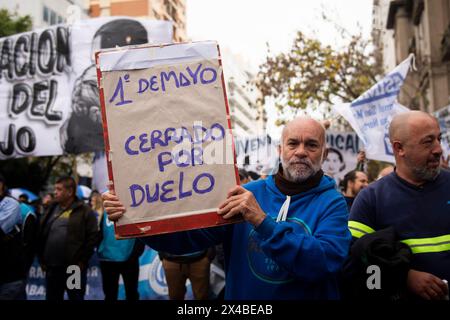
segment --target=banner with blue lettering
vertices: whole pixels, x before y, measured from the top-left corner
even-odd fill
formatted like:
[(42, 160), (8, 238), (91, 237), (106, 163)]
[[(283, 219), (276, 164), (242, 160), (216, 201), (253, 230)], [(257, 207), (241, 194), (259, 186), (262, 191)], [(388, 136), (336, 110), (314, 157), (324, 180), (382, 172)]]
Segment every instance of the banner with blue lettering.
[[(45, 300), (46, 287), (45, 286), (45, 273), (40, 266), (36, 257), (30, 268), (27, 281), (26, 290), (28, 300)], [(96, 253), (95, 252), (90, 260), (87, 272), (87, 280), (85, 300), (103, 300), (104, 296), (102, 286), (102, 281), (99, 263)], [(65, 299), (68, 299), (66, 292)]]
[[(140, 259), (140, 268), (138, 288), (141, 300), (168, 299), (168, 291), (164, 273), (157, 252), (147, 247)], [(98, 259), (95, 253), (90, 261), (87, 276), (87, 280), (85, 300), (104, 300), (104, 295), (102, 285), (102, 277)], [(39, 265), (37, 258), (30, 269), (26, 289), (28, 300), (45, 300), (45, 273)], [(122, 277), (119, 282), (119, 287), (118, 300), (125, 300), (125, 292)], [(193, 296), (190, 285), (188, 283), (186, 298), (191, 300)], [(64, 298), (67, 299), (67, 293)]]
[[(138, 288), (140, 300), (168, 300), (168, 289), (162, 264), (158, 256), (158, 252), (148, 247), (147, 246), (144, 252), (139, 259), (140, 268), (139, 273)], [(102, 277), (98, 259), (95, 253), (90, 261), (87, 276), (87, 282), (85, 300), (104, 300), (104, 295), (102, 285)], [(36, 258), (29, 271), (26, 290), (28, 300), (45, 300), (45, 295), (46, 291), (45, 284), (45, 273), (39, 265)], [(224, 272), (217, 264), (211, 263), (210, 280), (210, 284), (211, 298), (215, 298), (223, 288), (225, 283), (225, 277)], [(120, 276), (118, 298), (120, 300), (125, 300), (126, 296), (122, 277)], [(189, 279), (186, 283), (186, 292), (185, 299), (189, 301), (194, 299)], [(65, 299), (68, 299), (67, 294), (65, 294)]]
[(328, 132), (327, 130), (326, 135), (327, 151), (328, 149), (327, 157), (324, 161), (322, 167), (324, 173), (334, 178), (338, 186), (345, 175), (348, 172), (355, 169), (357, 164), (357, 155), (361, 147), (359, 138), (355, 132)]
[(440, 109), (434, 113), (434, 116), (436, 116), (439, 122), (442, 135), (441, 146), (442, 144), (443, 151), (443, 155), (446, 160), (450, 155), (450, 105)]
[(199, 42), (161, 46), (138, 46), (100, 51), (97, 55), (97, 64), (104, 125), (107, 163), (110, 180), (114, 182), (115, 192), (127, 210), (124, 215), (116, 224), (116, 234), (120, 237), (133, 237), (213, 226), (230, 223), (217, 214), (219, 204), (225, 200), (227, 191), (237, 184), (237, 169), (235, 165), (229, 113), (224, 86), (223, 74), (217, 42), (212, 41)]
[(372, 87), (350, 104), (344, 104), (333, 106), (333, 109), (348, 121), (363, 142), (365, 146), (366, 155), (368, 159), (384, 161), (394, 163), (395, 161), (388, 133), (389, 124), (395, 114), (405, 112), (410, 110), (400, 104), (396, 103), (396, 99), (404, 82), (412, 61), (413, 55), (411, 55)]
[(275, 174), (278, 169), (278, 153), (277, 146), (278, 142), (273, 140), (267, 133), (266, 135), (243, 137), (235, 137), (236, 155), (236, 160), (238, 167), (244, 169), (248, 172), (254, 172), (260, 175), (268, 175)]
[(172, 38), (172, 22), (149, 20), (122, 17), (103, 17), (77, 21), (71, 25), (62, 24), (2, 38), (0, 40), (0, 159), (34, 156), (60, 155), (64, 153), (78, 153), (104, 150), (101, 116), (95, 64), (93, 58), (96, 50), (118, 46), (148, 43), (170, 43)]

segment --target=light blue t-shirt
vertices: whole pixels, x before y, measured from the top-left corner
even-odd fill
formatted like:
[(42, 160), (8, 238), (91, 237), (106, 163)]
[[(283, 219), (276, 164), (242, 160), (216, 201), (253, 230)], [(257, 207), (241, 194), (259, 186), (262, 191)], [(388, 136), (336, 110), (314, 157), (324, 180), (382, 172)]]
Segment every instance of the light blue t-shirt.
[(116, 240), (114, 232), (114, 223), (110, 221), (104, 212), (102, 221), (103, 227), (103, 237), (102, 241), (99, 246), (98, 251), (98, 256), (100, 260), (108, 261), (121, 262), (128, 260), (133, 250), (136, 239), (130, 239)]
[(31, 214), (32, 215), (36, 217), (36, 215), (33, 207), (30, 206), (26, 204), (22, 203), (20, 203), (21, 218), (23, 223), (25, 223), (27, 216)]
[(5, 234), (9, 233), (13, 230), (15, 225), (22, 224), (21, 212), (19, 202), (12, 198), (8, 197), (4, 197), (0, 204), (0, 227)]

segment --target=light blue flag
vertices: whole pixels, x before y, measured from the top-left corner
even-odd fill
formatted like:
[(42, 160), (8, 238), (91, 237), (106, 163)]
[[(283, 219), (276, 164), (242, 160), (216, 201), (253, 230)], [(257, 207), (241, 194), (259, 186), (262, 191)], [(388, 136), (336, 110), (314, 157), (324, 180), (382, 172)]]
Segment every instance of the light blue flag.
[(413, 59), (412, 53), (411, 55), (372, 87), (351, 103), (333, 106), (333, 109), (346, 119), (351, 125), (365, 145), (367, 158), (394, 163), (395, 161), (391, 145), (389, 141), (388, 128), (393, 116), (399, 113), (408, 111), (409, 109), (396, 102), (397, 97), (403, 84)]

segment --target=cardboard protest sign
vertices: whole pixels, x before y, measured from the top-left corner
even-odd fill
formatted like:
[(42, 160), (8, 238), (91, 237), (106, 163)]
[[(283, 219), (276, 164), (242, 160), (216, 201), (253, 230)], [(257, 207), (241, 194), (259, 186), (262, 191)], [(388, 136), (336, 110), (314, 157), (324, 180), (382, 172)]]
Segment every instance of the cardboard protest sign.
[(39, 156), (60, 155), (64, 153), (78, 153), (104, 150), (102, 128), (96, 72), (94, 61), (94, 52), (100, 49), (133, 44), (156, 43), (169, 43), (172, 38), (172, 23), (168, 21), (145, 20), (120, 17), (104, 17), (94, 19), (80, 20), (70, 25), (62, 24), (2, 38), (0, 40), (0, 159), (18, 158), (28, 156)]
[(218, 205), (226, 199), (227, 191), (238, 183), (238, 177), (232, 141), (231, 127), (220, 58), (217, 43), (211, 41), (161, 46), (139, 46), (101, 51), (96, 55), (104, 127), (106, 152), (110, 179), (114, 182), (115, 192), (128, 210), (116, 224), (117, 237), (133, 237), (215, 226), (232, 222), (217, 216)]

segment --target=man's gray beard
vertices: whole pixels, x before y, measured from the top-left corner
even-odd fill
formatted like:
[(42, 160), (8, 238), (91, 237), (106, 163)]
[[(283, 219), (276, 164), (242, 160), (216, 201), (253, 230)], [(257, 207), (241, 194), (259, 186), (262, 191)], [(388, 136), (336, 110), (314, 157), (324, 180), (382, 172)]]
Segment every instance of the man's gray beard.
[(431, 169), (424, 167), (412, 167), (412, 172), (416, 179), (416, 180), (423, 181), (433, 181), (436, 179), (440, 172), (440, 166), (435, 169)]
[(410, 167), (415, 179), (419, 181), (432, 181), (436, 179), (440, 172), (440, 167), (438, 166), (437, 168), (433, 169), (428, 168), (425, 166), (421, 167), (415, 166), (415, 164), (407, 159), (405, 159), (405, 161), (406, 165)]
[[(308, 159), (307, 161), (309, 165), (303, 169), (299, 170), (295, 170), (292, 166), (285, 162), (283, 158), (281, 158), (281, 164), (283, 169), (284, 177), (288, 180), (292, 182), (299, 183), (301, 183), (305, 181), (317, 173), (321, 168), (320, 164), (315, 166), (316, 165), (312, 164)], [(306, 162), (303, 160), (296, 160), (302, 162)]]

